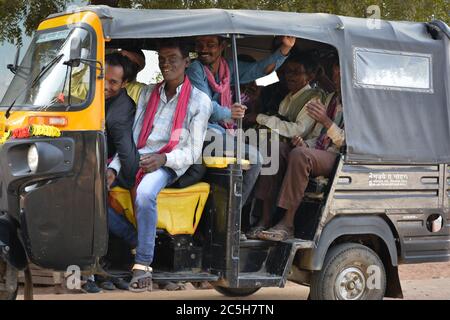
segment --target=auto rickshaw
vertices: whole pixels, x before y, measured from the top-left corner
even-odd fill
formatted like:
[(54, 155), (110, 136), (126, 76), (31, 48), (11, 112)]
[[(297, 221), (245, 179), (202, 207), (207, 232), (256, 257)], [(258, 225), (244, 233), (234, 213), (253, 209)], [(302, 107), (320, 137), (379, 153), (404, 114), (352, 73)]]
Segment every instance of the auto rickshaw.
[[(151, 49), (156, 39), (218, 34), (231, 38), (230, 56), (236, 59), (238, 52), (252, 55), (257, 58), (269, 51), (274, 35), (295, 35), (299, 51), (336, 52), (340, 59), (346, 138), (346, 146), (330, 179), (311, 179), (306, 195), (297, 215), (295, 239), (281, 242), (254, 240), (240, 241), (241, 219), (242, 162), (240, 153), (235, 159), (210, 159), (204, 163), (209, 169), (203, 181), (183, 189), (165, 188), (158, 198), (158, 234), (155, 258), (154, 280), (189, 281), (209, 281), (219, 292), (229, 296), (247, 296), (264, 287), (284, 287), (288, 280), (309, 286), (311, 299), (380, 299), (384, 297), (402, 297), (398, 271), (398, 264), (446, 261), (450, 258), (450, 217), (449, 213), (450, 155), (450, 83), (450, 28), (440, 20), (427, 23), (376, 21), (331, 15), (242, 10), (148, 10), (111, 8), (106, 6), (88, 6), (49, 16), (40, 24), (22, 62), (9, 67), (16, 74), (0, 105), (0, 299), (13, 299), (17, 296), (17, 272), (25, 269), (27, 296), (30, 297), (31, 278), (28, 267), (29, 263), (57, 271), (65, 271), (73, 264), (88, 272), (103, 272), (99, 262), (108, 249), (106, 167), (103, 69), (106, 48), (132, 44)], [(89, 68), (82, 80), (87, 89), (85, 96), (76, 96), (71, 90), (72, 74), (82, 67)], [(235, 78), (236, 92), (239, 93), (239, 79)]]

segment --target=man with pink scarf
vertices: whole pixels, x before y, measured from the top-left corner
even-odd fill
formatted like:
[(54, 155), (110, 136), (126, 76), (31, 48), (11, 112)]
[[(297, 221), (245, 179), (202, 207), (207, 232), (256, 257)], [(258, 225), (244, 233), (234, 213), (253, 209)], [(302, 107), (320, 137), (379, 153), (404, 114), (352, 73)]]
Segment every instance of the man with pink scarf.
[[(227, 45), (225, 38), (213, 35), (214, 36), (200, 36), (195, 39), (195, 48), (198, 55), (198, 59), (190, 64), (186, 72), (192, 84), (199, 89), (204, 92), (212, 99), (213, 111), (209, 120), (208, 129), (220, 134), (232, 133), (235, 127), (235, 119), (244, 118), (246, 107), (237, 103), (233, 103), (233, 98), (231, 94), (231, 87), (234, 81), (234, 69), (232, 60), (223, 58), (223, 52)], [(238, 61), (239, 76), (239, 80), (241, 84), (249, 83), (272, 72), (280, 67), (286, 59), (295, 43), (295, 37), (284, 36), (280, 48), (263, 60), (255, 62), (250, 62)], [(261, 169), (261, 163), (259, 154), (255, 147), (247, 145), (245, 147), (246, 158), (250, 158), (252, 165), (250, 169), (244, 173), (242, 203), (245, 204), (252, 190)], [(255, 159), (258, 161), (251, 161)]]
[[(135, 263), (132, 268), (133, 275), (128, 290), (135, 292), (142, 292), (152, 288), (152, 266), (155, 244), (157, 220), (157, 197), (160, 191), (183, 175), (192, 164), (201, 157), (203, 143), (207, 128), (207, 123), (212, 110), (211, 101), (207, 95), (193, 86), (185, 74), (185, 69), (190, 64), (189, 51), (181, 39), (162, 39), (159, 44), (158, 55), (159, 66), (163, 75), (164, 81), (156, 85), (149, 85), (142, 90), (137, 107), (133, 127), (133, 137), (140, 156), (139, 167), (136, 177), (134, 204), (137, 226), (137, 230), (126, 220), (124, 216), (117, 213), (111, 206), (108, 210), (108, 225), (111, 233), (124, 240), (132, 247), (136, 247)], [(108, 167), (119, 173), (122, 167), (117, 155)]]

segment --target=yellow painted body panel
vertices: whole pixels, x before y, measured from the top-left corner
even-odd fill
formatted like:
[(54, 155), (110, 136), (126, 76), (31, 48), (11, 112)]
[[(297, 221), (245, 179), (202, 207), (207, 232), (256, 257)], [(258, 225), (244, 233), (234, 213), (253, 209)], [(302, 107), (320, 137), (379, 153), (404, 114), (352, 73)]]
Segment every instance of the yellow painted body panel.
[(0, 117), (0, 138), (2, 137), (6, 130), (6, 120), (3, 112), (2, 114), (1, 112)]
[[(236, 164), (237, 160), (237, 158), (231, 157), (203, 157), (203, 162), (206, 167), (211, 168), (218, 168), (222, 169), (228, 167), (228, 165), (232, 164)], [(250, 166), (250, 162), (249, 160), (241, 159), (241, 164), (243, 167), (245, 169)]]
[[(179, 189), (171, 188), (162, 189), (157, 198), (157, 205), (158, 215), (157, 228), (166, 230), (170, 235), (183, 234), (194, 234), (201, 217), (209, 194), (210, 188), (209, 183), (201, 182), (188, 187)], [(131, 223), (136, 226), (132, 199), (129, 191), (119, 187), (115, 187), (110, 192), (110, 197), (122, 207), (122, 212)]]
[[(5, 109), (0, 114), (0, 129), (14, 129), (28, 125), (28, 117), (35, 116), (65, 116), (68, 120), (68, 125), (60, 128), (63, 131), (83, 131), (88, 130), (99, 131), (103, 131), (105, 125), (104, 120), (105, 116), (104, 103), (104, 85), (103, 80), (96, 77), (95, 90), (95, 94), (90, 106), (80, 111), (60, 112), (19, 111), (13, 110), (9, 118), (5, 120), (4, 117)], [(102, 24), (97, 15), (92, 12), (82, 12), (53, 18), (44, 21), (39, 25), (38, 30), (42, 30), (54, 28), (77, 23), (85, 23), (91, 26), (95, 30), (97, 41), (96, 45), (97, 49), (96, 59), (104, 63), (105, 40), (103, 36)], [(100, 74), (100, 70), (96, 70), (96, 75)]]

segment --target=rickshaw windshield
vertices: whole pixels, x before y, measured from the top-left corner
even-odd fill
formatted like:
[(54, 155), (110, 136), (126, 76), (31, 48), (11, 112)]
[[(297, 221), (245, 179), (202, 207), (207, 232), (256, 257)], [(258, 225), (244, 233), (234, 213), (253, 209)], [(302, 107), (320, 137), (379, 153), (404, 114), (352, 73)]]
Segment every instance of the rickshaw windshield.
[[(14, 103), (14, 109), (29, 108), (41, 110), (45, 110), (50, 107), (67, 106), (70, 101), (70, 105), (78, 105), (84, 102), (88, 96), (90, 80), (89, 69), (85, 64), (81, 63), (79, 67), (72, 68), (63, 63), (69, 60), (71, 40), (77, 36), (81, 41), (81, 58), (88, 58), (91, 50), (91, 37), (87, 30), (80, 28), (52, 30), (37, 33), (34, 38), (1, 102), (0, 106), (7, 107)], [(69, 87), (71, 92), (69, 97)]]

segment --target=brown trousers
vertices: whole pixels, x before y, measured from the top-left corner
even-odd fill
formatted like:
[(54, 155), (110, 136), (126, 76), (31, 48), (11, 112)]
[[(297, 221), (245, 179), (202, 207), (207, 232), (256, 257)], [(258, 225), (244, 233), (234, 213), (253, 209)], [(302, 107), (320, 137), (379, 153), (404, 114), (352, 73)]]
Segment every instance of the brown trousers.
[(277, 174), (273, 175), (261, 175), (256, 185), (255, 198), (273, 203), (278, 199), (277, 206), (288, 210), (290, 209), (297, 210), (301, 203), (310, 178), (311, 177), (323, 176), (328, 177), (332, 171), (337, 157), (337, 153), (303, 147), (297, 147), (293, 148), (287, 143), (280, 142), (279, 168)]

